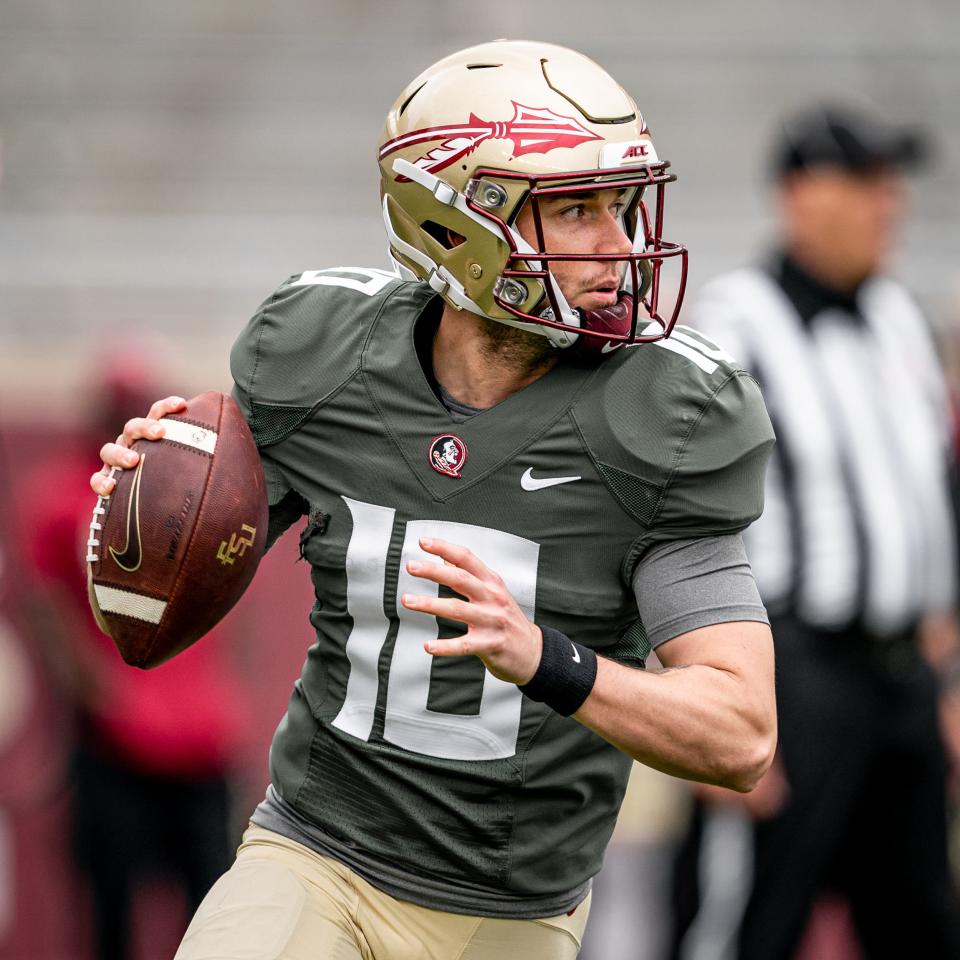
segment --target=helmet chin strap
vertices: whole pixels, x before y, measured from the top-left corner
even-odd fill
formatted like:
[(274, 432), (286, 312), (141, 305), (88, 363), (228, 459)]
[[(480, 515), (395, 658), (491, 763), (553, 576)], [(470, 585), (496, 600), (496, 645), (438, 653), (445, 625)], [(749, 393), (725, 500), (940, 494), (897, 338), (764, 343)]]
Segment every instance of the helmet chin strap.
[[(401, 239), (394, 230), (385, 197), (382, 206), (385, 226), (391, 246), (427, 272), (426, 283), (456, 306), (495, 321), (544, 336), (556, 348), (563, 349), (573, 345), (580, 338), (576, 333), (556, 329), (545, 325), (490, 316), (466, 294), (464, 287), (452, 274), (421, 251)], [(501, 240), (503, 235), (496, 227), (469, 207), (466, 197), (435, 175), (401, 158), (397, 158), (392, 165), (394, 172), (416, 183), (433, 194), (438, 201), (458, 211)], [(580, 327), (580, 314), (569, 305), (548, 267), (548, 280), (560, 309), (562, 322)], [(542, 269), (536, 258), (537, 251), (513, 228), (508, 225), (507, 229), (519, 253), (530, 256), (535, 269)]]
[[(560, 311), (561, 322), (577, 327), (581, 327), (581, 311), (570, 306), (551, 270), (547, 267), (548, 282)], [(565, 349), (574, 345), (580, 338), (579, 334), (539, 325), (537, 331), (549, 339), (552, 345), (559, 349)], [(524, 255), (533, 268), (539, 270), (543, 269), (542, 262), (536, 259), (537, 252), (513, 227), (507, 226), (518, 252)], [(547, 296), (548, 306), (538, 314), (546, 319), (554, 320), (554, 310)]]

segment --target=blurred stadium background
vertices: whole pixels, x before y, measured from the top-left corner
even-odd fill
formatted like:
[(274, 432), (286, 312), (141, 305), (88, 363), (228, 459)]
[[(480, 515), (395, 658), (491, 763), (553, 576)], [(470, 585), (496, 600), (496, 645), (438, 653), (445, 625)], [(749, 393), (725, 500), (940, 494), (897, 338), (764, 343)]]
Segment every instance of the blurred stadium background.
[[(17, 606), (18, 532), (29, 528), (32, 519), (17, 512), (31, 468), (54, 459), (81, 419), (108, 348), (137, 344), (149, 353), (172, 393), (229, 387), (228, 345), (258, 302), (290, 273), (337, 265), (387, 266), (378, 206), (375, 143), (385, 111), (399, 89), (423, 67), (452, 50), (495, 37), (534, 38), (570, 45), (597, 59), (635, 95), (653, 132), (660, 156), (671, 160), (680, 182), (668, 193), (669, 235), (690, 247), (692, 293), (715, 273), (748, 259), (760, 248), (771, 223), (765, 171), (766, 150), (779, 113), (813, 98), (867, 100), (894, 118), (922, 124), (936, 140), (936, 165), (915, 182), (914, 211), (896, 270), (918, 296), (948, 343), (954, 335), (960, 274), (960, 8), (954, 0), (807, 0), (688, 1), (669, 5), (618, 0), (531, 2), (436, 0), (373, 3), (368, 0), (172, 0), (160, 5), (114, 0), (0, 0), (0, 430), (5, 508), (2, 553), (7, 589), (0, 658), (0, 770), (0, 958), (90, 957), (90, 926), (65, 846), (66, 740), (51, 684)], [(290, 578), (296, 543), (285, 542), (269, 557), (256, 585), (229, 622), (227, 658), (245, 683), (254, 729), (238, 760), (239, 818), (248, 810), (266, 784), (265, 750), (308, 642), (306, 575)], [(649, 849), (649, 871), (634, 877), (638, 909), (613, 957), (655, 957), (663, 852), (683, 794), (664, 779), (642, 773), (619, 836), (622, 846)], [(161, 886), (138, 909), (137, 956), (169, 957), (180, 906)]]

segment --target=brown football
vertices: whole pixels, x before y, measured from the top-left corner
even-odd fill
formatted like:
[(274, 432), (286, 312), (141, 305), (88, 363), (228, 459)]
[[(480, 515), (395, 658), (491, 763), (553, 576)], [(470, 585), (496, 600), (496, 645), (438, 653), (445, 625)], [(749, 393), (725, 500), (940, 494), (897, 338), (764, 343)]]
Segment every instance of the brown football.
[(110, 498), (98, 498), (90, 528), (87, 555), (90, 605), (102, 629), (112, 637), (126, 663), (147, 669), (176, 655), (210, 630), (234, 606), (254, 575), (265, 546), (268, 513), (264, 478), (253, 436), (236, 402), (229, 396), (212, 390), (189, 400), (186, 410), (164, 417), (165, 435), (160, 441), (137, 440), (132, 447), (141, 455), (136, 468), (115, 471), (119, 480)]

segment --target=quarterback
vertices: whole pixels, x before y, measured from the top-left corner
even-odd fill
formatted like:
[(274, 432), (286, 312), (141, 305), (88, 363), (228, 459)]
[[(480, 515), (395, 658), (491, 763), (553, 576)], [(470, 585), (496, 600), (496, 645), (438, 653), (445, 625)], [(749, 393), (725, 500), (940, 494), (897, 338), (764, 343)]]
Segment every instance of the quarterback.
[[(595, 63), (570, 50), (539, 43), (498, 41), (461, 51), (426, 69), (395, 100), (380, 141), (381, 200), (395, 270), (339, 268), (292, 275), (261, 306), (232, 349), (234, 391), (255, 435), (268, 485), (271, 539), (305, 516), (301, 552), (310, 565), (316, 600), (309, 617), (317, 632), (270, 752), (271, 783), (230, 869), (212, 889), (189, 927), (177, 958), (483, 959), (497, 957), (574, 958), (586, 923), (591, 878), (599, 871), (634, 758), (674, 775), (749, 790), (769, 765), (776, 742), (772, 642), (739, 534), (761, 512), (764, 466), (774, 437), (756, 384), (715, 344), (675, 323), (678, 309), (660, 305), (665, 265), (685, 276), (686, 250), (663, 238), (664, 192), (672, 179), (632, 98)], [(183, 404), (168, 397), (104, 447), (93, 489), (110, 494), (109, 467), (134, 465), (133, 440), (162, 436), (160, 417)], [(654, 646), (664, 669), (643, 669)]]

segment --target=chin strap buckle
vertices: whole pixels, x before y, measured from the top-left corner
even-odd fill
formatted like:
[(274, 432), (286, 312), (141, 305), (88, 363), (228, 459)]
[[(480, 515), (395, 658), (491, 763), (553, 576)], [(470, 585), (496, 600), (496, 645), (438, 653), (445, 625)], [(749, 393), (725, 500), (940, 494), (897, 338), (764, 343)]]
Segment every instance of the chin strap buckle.
[(437, 293), (442, 296), (446, 294), (450, 287), (450, 281), (442, 276), (443, 267), (432, 269), (427, 278), (428, 285)]
[(438, 178), (432, 188), (432, 192), (437, 200), (441, 203), (448, 206), (454, 206), (458, 197), (458, 193), (449, 185)]

